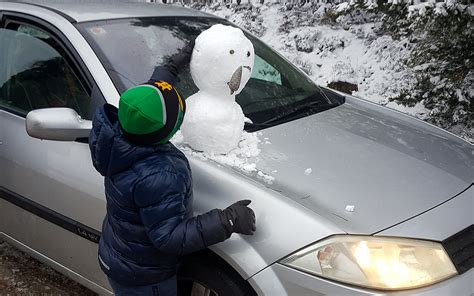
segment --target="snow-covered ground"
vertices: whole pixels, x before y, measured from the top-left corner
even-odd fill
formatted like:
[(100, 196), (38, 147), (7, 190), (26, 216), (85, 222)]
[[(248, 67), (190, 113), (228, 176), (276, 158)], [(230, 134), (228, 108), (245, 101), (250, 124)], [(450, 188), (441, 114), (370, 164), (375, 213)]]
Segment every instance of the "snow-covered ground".
[[(357, 85), (358, 89), (353, 95), (375, 102), (414, 116), (421, 119), (426, 119), (430, 112), (421, 102), (411, 107), (404, 106), (389, 100), (400, 95), (402, 91), (412, 89), (416, 80), (414, 69), (407, 66), (406, 62), (413, 48), (406, 36), (396, 40), (387, 34), (380, 34), (378, 28), (379, 22), (364, 21), (356, 22), (352, 19), (339, 21), (339, 26), (308, 21), (308, 17), (302, 17), (300, 12), (289, 12), (280, 4), (253, 4), (251, 8), (238, 9), (217, 4), (210, 7), (202, 7), (200, 10), (225, 18), (257, 35), (265, 42), (302, 69), (319, 85), (327, 86), (330, 82), (343, 81)], [(323, 4), (315, 13), (315, 19), (324, 17), (325, 7)], [(411, 7), (411, 13), (423, 12), (425, 4)], [(348, 3), (344, 2), (335, 9), (339, 12), (350, 8)], [(465, 136), (466, 140), (473, 142), (473, 139)], [(298, 21), (302, 22), (295, 25)]]

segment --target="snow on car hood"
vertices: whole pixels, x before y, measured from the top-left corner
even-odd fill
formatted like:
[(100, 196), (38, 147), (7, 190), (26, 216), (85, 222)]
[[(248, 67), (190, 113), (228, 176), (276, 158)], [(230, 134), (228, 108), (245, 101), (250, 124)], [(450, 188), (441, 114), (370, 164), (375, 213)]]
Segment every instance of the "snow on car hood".
[(442, 130), (416, 119), (362, 100), (349, 97), (343, 105), (333, 109), (263, 130), (261, 137), (267, 138), (266, 144), (262, 144), (257, 168), (276, 179), (268, 186), (328, 219), (349, 233), (369, 234), (377, 232), (414, 216), (433, 207), (454, 196), (470, 185), (474, 179), (474, 146)]

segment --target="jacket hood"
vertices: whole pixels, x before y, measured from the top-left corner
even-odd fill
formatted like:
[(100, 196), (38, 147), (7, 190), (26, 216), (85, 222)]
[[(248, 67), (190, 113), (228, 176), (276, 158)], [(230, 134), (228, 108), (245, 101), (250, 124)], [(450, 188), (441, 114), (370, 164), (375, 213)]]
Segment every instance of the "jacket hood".
[(92, 161), (94, 166), (99, 173), (104, 176), (110, 176), (127, 169), (136, 162), (140, 160), (148, 157), (155, 153), (172, 149), (172, 144), (169, 143), (156, 146), (141, 146), (128, 142), (123, 136), (119, 126), (117, 108), (107, 104), (97, 110), (93, 120), (93, 125), (89, 139), (89, 145), (91, 152)]

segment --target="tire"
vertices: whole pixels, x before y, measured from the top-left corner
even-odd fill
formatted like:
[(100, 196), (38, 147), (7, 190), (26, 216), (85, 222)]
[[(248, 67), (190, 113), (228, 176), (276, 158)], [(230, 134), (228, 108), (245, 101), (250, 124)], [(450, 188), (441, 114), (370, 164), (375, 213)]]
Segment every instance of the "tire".
[(198, 257), (186, 258), (178, 273), (178, 296), (248, 296), (257, 295), (248, 283), (234, 270), (221, 259), (215, 255), (202, 255)]

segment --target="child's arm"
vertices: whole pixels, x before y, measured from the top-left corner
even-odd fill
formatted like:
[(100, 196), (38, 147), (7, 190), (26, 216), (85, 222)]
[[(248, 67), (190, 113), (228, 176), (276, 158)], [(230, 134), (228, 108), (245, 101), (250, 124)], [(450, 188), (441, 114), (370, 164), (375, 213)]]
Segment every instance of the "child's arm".
[(163, 81), (167, 82), (172, 85), (175, 85), (178, 81), (178, 76), (179, 72), (189, 64), (193, 50), (194, 46), (194, 40), (191, 40), (180, 52), (170, 57), (168, 61), (165, 65), (156, 67), (148, 83), (153, 83), (159, 81)]
[(172, 172), (161, 172), (143, 179), (135, 188), (135, 201), (140, 208), (140, 215), (148, 236), (158, 250), (165, 253), (181, 255), (204, 249), (213, 244), (224, 241), (234, 232), (252, 234), (255, 230), (255, 216), (252, 210), (247, 207), (249, 201), (241, 201), (224, 210), (215, 209), (201, 215), (187, 219), (186, 203), (187, 193), (185, 178)]

